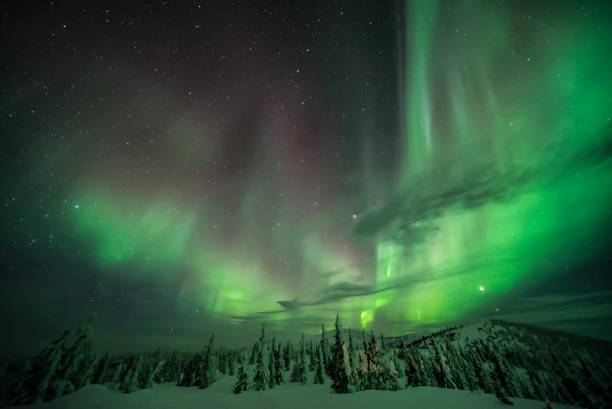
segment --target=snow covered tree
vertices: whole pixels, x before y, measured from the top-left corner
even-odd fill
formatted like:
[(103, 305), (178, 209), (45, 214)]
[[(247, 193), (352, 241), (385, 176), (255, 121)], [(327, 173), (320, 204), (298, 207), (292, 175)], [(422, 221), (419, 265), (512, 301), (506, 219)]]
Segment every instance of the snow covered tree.
[(415, 387), (423, 385), (422, 381), (420, 355), (416, 349), (417, 348), (411, 348), (404, 353), (405, 365), (406, 387)]
[(320, 346), (317, 346), (315, 350), (315, 370), (313, 383), (316, 384), (324, 384), (324, 373), (323, 362), (320, 349)]
[(55, 397), (52, 391), (51, 386), (55, 380), (59, 378), (62, 371), (62, 366), (65, 362), (69, 347), (67, 343), (69, 332), (65, 331), (58, 339), (53, 342), (51, 346), (43, 350), (39, 355), (35, 357), (30, 367), (25, 376), (25, 380), (23, 384), (22, 396), (16, 399), (15, 403), (29, 403), (35, 401), (51, 399)]
[(138, 382), (139, 375), (139, 371), (141, 371), (142, 365), (142, 356), (140, 355), (137, 357), (132, 358), (131, 363), (126, 372), (120, 384), (119, 388), (122, 392), (129, 393), (133, 392), (139, 388), (139, 380)]
[(324, 324), (322, 324), (321, 331), (321, 339), (320, 343), (322, 358), (323, 356), (323, 364), (326, 372), (328, 376), (332, 376), (332, 372), (330, 364), (331, 361), (330, 354), (329, 344), (327, 338)]
[(237, 380), (234, 386), (233, 393), (238, 394), (244, 391), (248, 390), (248, 379), (244, 364), (244, 361), (240, 357), (240, 365), (238, 369), (237, 376)]
[(295, 363), (294, 364), (290, 379), (292, 383), (293, 382), (299, 382), (305, 384), (307, 380), (305, 368), (305, 347), (304, 334), (302, 334), (299, 353)]
[(276, 341), (274, 336), (273, 337), (271, 347), (269, 352), (268, 367), (269, 378), (268, 376), (268, 388), (273, 389), (276, 382), (275, 381), (276, 368), (278, 365), (275, 358)]
[(336, 393), (347, 393), (351, 392), (350, 388), (351, 378), (351, 371), (347, 346), (343, 343), (341, 333), (341, 326), (339, 316), (337, 314), (335, 325), (335, 342), (332, 351), (332, 362), (330, 368), (332, 372), (332, 390)]
[(397, 368), (393, 359), (389, 359), (385, 368), (384, 375), (384, 380), (385, 390), (396, 391), (400, 389), (398, 378), (399, 374)]
[(274, 351), (274, 356), (275, 362), (274, 373), (270, 376), (274, 378), (275, 385), (280, 385), (285, 382), (284, 381), (282, 370), (281, 365), (282, 367), (281, 356), (281, 346), (280, 343)]
[(165, 364), (164, 360), (155, 362), (154, 360), (143, 377), (141, 387), (144, 389), (150, 389), (154, 386), (155, 380), (161, 372)]
[(235, 354), (232, 352), (231, 352), (228, 357), (228, 374), (232, 376), (235, 375), (235, 363), (236, 365), (235, 358)]
[(448, 364), (445, 352), (441, 344), (434, 346), (435, 355), (434, 376), (436, 377), (436, 381), (439, 386), (445, 388), (457, 388), (452, 376), (451, 370)]
[(64, 394), (63, 389), (67, 387), (70, 392), (83, 386), (87, 380), (83, 375), (87, 374), (91, 376), (90, 366), (94, 363), (95, 358), (92, 353), (91, 327), (92, 321), (90, 320), (80, 326), (77, 332), (76, 339), (65, 355), (66, 357), (63, 364), (64, 370), (61, 377), (63, 381), (57, 389), (56, 396), (60, 396)]
[(108, 353), (99, 361), (96, 369), (91, 383), (98, 384), (104, 384), (108, 376), (109, 370), (110, 359), (110, 355)]
[(359, 350), (359, 366), (356, 372), (357, 376), (357, 385), (360, 390), (364, 390), (368, 389), (369, 385), (368, 374), (369, 370), (368, 365), (368, 359), (366, 354), (363, 350)]
[(379, 350), (377, 345), (376, 338), (372, 332), (368, 349), (367, 353), (368, 363), (368, 389), (378, 389), (383, 390), (385, 389), (383, 373), (385, 368), (380, 364)]
[(316, 358), (314, 354), (314, 348), (312, 340), (311, 342), (310, 340), (308, 350), (309, 348), (309, 359), (308, 370), (309, 372), (313, 372), (315, 370), (316, 366)]
[(290, 371), (291, 355), (291, 344), (289, 340), (287, 340), (287, 343), (285, 348), (283, 352), (284, 368), (286, 371)]
[(255, 373), (253, 379), (253, 389), (257, 391), (262, 390), (267, 388), (269, 384), (269, 374), (265, 365), (264, 358), (264, 350), (265, 328), (263, 324), (262, 325), (261, 332), (259, 340), (259, 344), (257, 348), (257, 354), (255, 362)]
[(351, 331), (350, 327), (348, 330), (348, 341), (349, 359), (350, 367), (353, 368), (354, 368), (354, 364), (353, 360), (354, 352), (355, 354), (353, 343)]
[(198, 376), (200, 371), (200, 367), (202, 363), (202, 353), (195, 353), (187, 362), (182, 372), (177, 381), (177, 386), (193, 386), (197, 384), (198, 380)]
[(213, 348), (214, 334), (212, 334), (210, 338), (209, 343), (207, 347), (204, 355), (202, 367), (200, 373), (200, 378), (198, 386), (201, 388), (206, 388), (210, 385), (215, 382), (216, 378), (216, 367), (214, 364)]

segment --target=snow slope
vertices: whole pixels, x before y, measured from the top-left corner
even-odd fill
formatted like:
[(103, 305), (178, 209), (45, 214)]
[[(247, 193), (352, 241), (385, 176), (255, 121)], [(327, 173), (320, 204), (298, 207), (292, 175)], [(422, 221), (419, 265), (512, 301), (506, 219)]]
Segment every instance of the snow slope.
[[(428, 408), (433, 409), (491, 409), (495, 408), (544, 409), (546, 405), (540, 401), (513, 398), (514, 406), (502, 405), (494, 395), (461, 390), (424, 387), (405, 389), (397, 392), (372, 390), (342, 395), (332, 394), (328, 385), (314, 385), (284, 384), (273, 389), (258, 392), (249, 391), (236, 396), (231, 392), (235, 377), (228, 376), (221, 379), (206, 389), (177, 387), (172, 384), (160, 384), (149, 390), (141, 390), (128, 394), (112, 391), (101, 385), (89, 385), (73, 393), (52, 401), (13, 408), (32, 409), (169, 409), (173, 408), (186, 409), (311, 409), (336, 408), (365, 409), (379, 408), (392, 409)], [(554, 404), (553, 408), (557, 409), (573, 407)]]

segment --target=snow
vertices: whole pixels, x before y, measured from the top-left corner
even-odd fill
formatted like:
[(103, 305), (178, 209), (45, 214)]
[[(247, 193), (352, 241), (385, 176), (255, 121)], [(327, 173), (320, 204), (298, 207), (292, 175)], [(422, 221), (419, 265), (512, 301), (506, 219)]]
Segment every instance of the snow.
[[(348, 394), (334, 394), (330, 392), (329, 382), (325, 385), (317, 385), (285, 384), (270, 390), (245, 392), (236, 396), (232, 392), (235, 376), (225, 376), (206, 389), (178, 387), (173, 384), (160, 384), (151, 389), (141, 390), (128, 394), (112, 391), (101, 385), (89, 385), (71, 394), (53, 401), (12, 408), (31, 409), (168, 409), (174, 408), (187, 409), (213, 408), (218, 409), (297, 409), (330, 408), (371, 409), (377, 407), (388, 409), (428, 408), (433, 409), (494, 409), (508, 408), (527, 409), (544, 409), (546, 405), (541, 401), (512, 398), (514, 406), (502, 405), (494, 395), (461, 390), (424, 387), (405, 389), (398, 391), (381, 391), (371, 390)], [(572, 407), (553, 403), (553, 408), (558, 409)]]

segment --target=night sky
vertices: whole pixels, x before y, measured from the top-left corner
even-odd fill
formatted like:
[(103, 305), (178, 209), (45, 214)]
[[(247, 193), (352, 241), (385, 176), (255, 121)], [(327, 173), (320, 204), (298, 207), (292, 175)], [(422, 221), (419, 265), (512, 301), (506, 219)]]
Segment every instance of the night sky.
[(262, 321), (280, 337), (314, 333), (340, 315), (345, 325), (399, 335), (494, 317), (537, 324), (612, 339), (612, 12), (606, 2), (460, 1), (146, 1), (142, 2), (2, 1), (0, 45), (0, 221), (0, 313), (3, 351), (26, 354), (92, 315), (98, 348), (127, 352), (154, 348), (200, 349), (213, 330), (220, 341), (238, 346), (250, 342)]

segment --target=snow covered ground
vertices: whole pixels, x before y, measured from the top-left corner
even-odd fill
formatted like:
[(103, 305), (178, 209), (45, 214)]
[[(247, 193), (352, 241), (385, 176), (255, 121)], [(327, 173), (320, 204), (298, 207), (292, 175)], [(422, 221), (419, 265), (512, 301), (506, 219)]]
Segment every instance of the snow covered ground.
[[(316, 409), (333, 408), (370, 409), (374, 408), (395, 409), (425, 408), (436, 409), (488, 409), (493, 408), (544, 409), (546, 405), (540, 401), (513, 398), (514, 406), (507, 406), (500, 403), (494, 395), (461, 390), (424, 387), (405, 389), (397, 392), (372, 390), (343, 395), (332, 394), (328, 385), (312, 385), (284, 384), (273, 389), (258, 392), (250, 391), (237, 395), (231, 393), (235, 377), (229, 376), (221, 379), (206, 389), (177, 387), (172, 384), (160, 384), (149, 390), (141, 390), (128, 394), (112, 391), (101, 385), (89, 385), (71, 394), (53, 401), (25, 406), (14, 407), (25, 409), (195, 409)], [(571, 408), (571, 406), (553, 404), (554, 409)]]

